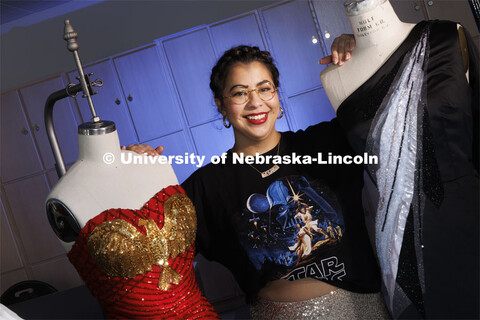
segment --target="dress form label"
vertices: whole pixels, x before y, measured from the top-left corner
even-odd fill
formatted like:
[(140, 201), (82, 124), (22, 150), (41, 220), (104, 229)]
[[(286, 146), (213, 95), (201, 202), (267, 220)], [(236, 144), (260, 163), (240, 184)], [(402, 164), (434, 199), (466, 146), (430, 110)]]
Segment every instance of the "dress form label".
[(379, 31), (387, 29), (389, 27), (389, 23), (384, 19), (376, 19), (373, 16), (366, 18), (356, 21), (355, 25), (354, 25), (357, 37), (366, 37), (378, 32)]

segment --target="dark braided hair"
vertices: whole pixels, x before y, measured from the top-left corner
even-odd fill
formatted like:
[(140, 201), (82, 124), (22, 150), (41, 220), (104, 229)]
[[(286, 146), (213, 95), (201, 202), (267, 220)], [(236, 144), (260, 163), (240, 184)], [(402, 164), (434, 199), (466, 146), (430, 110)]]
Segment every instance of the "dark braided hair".
[(220, 99), (222, 98), (226, 79), (233, 66), (239, 63), (243, 63), (247, 64), (256, 61), (261, 63), (270, 71), (275, 87), (279, 88), (279, 72), (273, 61), (273, 59), (268, 51), (261, 51), (257, 46), (251, 47), (252, 46), (241, 45), (227, 50), (217, 62), (217, 63), (212, 69), (210, 80), (210, 86), (215, 98)]

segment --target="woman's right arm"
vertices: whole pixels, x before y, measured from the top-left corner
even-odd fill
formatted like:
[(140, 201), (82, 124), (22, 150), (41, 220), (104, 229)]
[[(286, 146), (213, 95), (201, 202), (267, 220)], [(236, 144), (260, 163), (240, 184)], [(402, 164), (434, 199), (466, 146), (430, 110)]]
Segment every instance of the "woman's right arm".
[(121, 150), (126, 150), (133, 151), (139, 154), (146, 154), (152, 156), (159, 155), (163, 152), (164, 148), (163, 146), (158, 146), (158, 147), (154, 149), (154, 148), (148, 145), (140, 144), (133, 144), (135, 145), (130, 145), (126, 147), (125, 146), (121, 146)]

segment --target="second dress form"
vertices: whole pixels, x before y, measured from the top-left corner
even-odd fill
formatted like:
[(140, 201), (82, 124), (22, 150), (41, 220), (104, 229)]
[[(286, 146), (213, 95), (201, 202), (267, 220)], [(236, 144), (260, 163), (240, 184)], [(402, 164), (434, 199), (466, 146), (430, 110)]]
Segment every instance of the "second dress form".
[(378, 70), (406, 38), (415, 25), (400, 21), (389, 1), (379, 0), (370, 0), (357, 3), (352, 1), (351, 6), (346, 6), (346, 12), (352, 27), (356, 42), (356, 48), (351, 52), (352, 58), (342, 66), (334, 65), (328, 66), (321, 74), (321, 78), (322, 84), (333, 107), (336, 111), (342, 102), (356, 90)]

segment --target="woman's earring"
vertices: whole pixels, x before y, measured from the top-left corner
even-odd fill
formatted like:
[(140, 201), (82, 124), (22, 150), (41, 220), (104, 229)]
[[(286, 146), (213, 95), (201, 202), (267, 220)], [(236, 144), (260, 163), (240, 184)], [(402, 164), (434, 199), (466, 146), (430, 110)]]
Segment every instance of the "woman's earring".
[(277, 117), (277, 119), (281, 119), (282, 118), (284, 114), (284, 110), (280, 107), (281, 114)]
[(225, 128), (229, 128), (231, 127), (231, 123), (228, 123), (228, 126), (226, 123), (226, 117), (227, 116), (223, 115), (223, 126), (224, 124)]

